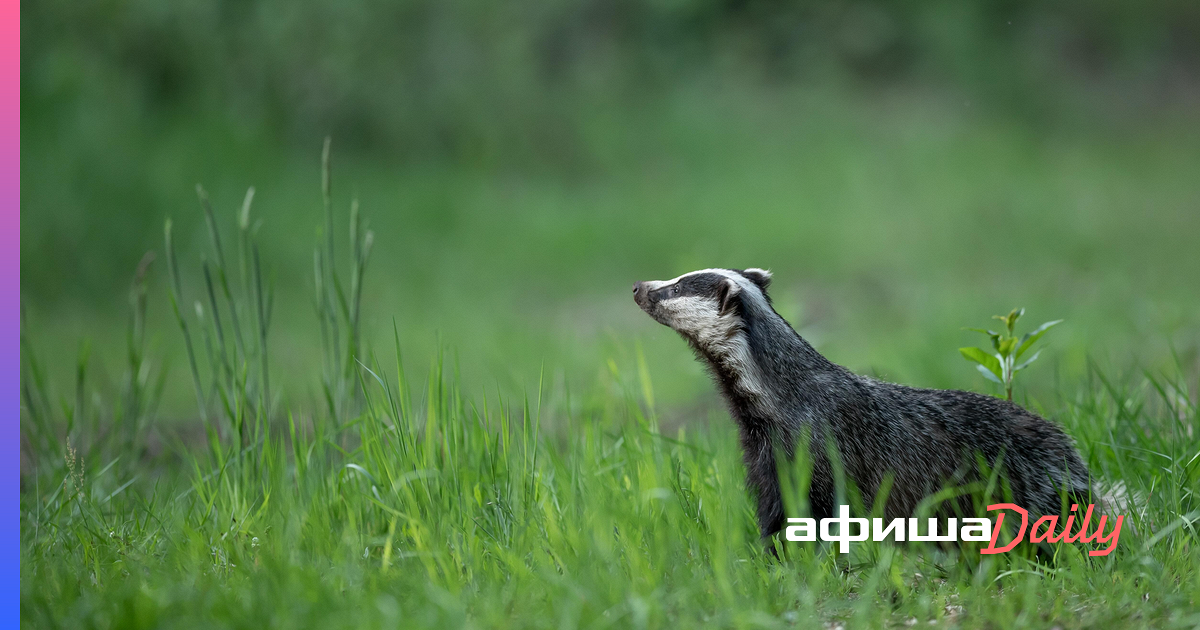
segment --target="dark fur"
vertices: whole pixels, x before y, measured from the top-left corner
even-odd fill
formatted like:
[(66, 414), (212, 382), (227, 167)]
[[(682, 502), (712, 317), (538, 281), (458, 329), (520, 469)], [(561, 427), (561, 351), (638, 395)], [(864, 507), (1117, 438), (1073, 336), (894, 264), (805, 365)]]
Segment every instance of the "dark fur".
[[(835, 516), (835, 470), (824, 444), (831, 437), (847, 479), (861, 492), (868, 509), (887, 474), (894, 478), (883, 512), (885, 518), (911, 517), (922, 499), (947, 486), (986, 478), (975, 457), (978, 453), (991, 469), (1000, 461), (1002, 474), (1009, 484), (1014, 502), (1035, 514), (1059, 513), (1063, 488), (1077, 501), (1086, 501), (1090, 493), (1089, 473), (1069, 438), (1060, 428), (1035, 414), (1004, 400), (969, 392), (913, 388), (860, 376), (826, 359), (794, 331), (769, 303), (726, 294), (725, 283), (692, 278), (689, 290), (706, 291), (726, 309), (736, 309), (762, 384), (777, 398), (777, 413), (766, 415), (734, 385), (737, 376), (692, 339), (687, 339), (697, 354), (708, 366), (739, 428), (750, 488), (757, 502), (759, 526), (764, 537), (780, 531), (785, 519), (775, 453), (792, 457), (805, 434), (810, 434), (812, 473), (809, 500), (814, 518)], [(766, 293), (768, 279), (744, 274)], [(953, 510), (971, 509), (966, 503)]]

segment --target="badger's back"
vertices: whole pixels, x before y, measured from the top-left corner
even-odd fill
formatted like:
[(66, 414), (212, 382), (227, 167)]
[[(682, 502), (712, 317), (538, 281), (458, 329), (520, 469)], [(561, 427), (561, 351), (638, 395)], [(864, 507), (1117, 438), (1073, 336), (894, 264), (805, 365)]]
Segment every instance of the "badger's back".
[(1054, 424), (1008, 401), (970, 392), (913, 388), (860, 377), (855, 397), (849, 398), (828, 419), (848, 476), (871, 498), (889, 473), (893, 479), (884, 513), (892, 518), (910, 516), (923, 499), (945, 487), (987, 480), (996, 468), (1007, 481), (1014, 501), (1034, 513), (1058, 512), (1060, 504), (1060, 490), (1086, 497), (1089, 485), (1087, 470), (1068, 436)]

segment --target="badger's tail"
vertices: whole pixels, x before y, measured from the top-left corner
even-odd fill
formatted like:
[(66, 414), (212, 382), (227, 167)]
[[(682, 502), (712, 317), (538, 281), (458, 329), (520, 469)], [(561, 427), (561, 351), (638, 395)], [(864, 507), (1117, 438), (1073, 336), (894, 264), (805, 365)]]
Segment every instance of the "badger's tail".
[(1109, 482), (1105, 480), (1093, 480), (1094, 496), (1098, 496), (1099, 500), (1097, 507), (1102, 514), (1107, 514), (1111, 518), (1121, 515), (1125, 515), (1125, 526), (1131, 529), (1135, 529), (1135, 522), (1142, 521), (1147, 503), (1146, 498), (1142, 493), (1129, 490), (1126, 483), (1122, 481)]

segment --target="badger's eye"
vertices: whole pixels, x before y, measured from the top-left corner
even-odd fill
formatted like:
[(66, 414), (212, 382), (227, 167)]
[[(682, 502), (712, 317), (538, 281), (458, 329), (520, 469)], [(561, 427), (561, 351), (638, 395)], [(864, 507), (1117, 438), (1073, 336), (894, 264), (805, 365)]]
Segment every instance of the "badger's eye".
[(677, 285), (673, 285), (670, 291), (671, 295), (675, 295), (676, 296), (678, 295), (680, 291), (680, 287)]

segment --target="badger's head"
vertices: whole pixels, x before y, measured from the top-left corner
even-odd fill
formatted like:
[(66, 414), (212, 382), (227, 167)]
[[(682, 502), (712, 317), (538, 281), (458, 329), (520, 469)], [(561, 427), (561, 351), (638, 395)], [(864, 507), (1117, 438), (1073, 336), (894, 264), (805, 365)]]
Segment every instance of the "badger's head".
[(746, 270), (724, 269), (707, 269), (688, 273), (671, 280), (638, 282), (633, 285), (634, 300), (643, 310), (657, 321), (672, 328), (702, 351), (717, 352), (744, 328), (744, 318), (749, 309), (771, 309), (766, 293), (772, 274), (764, 269), (751, 268)]

